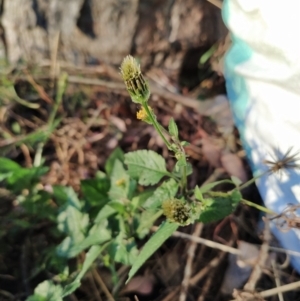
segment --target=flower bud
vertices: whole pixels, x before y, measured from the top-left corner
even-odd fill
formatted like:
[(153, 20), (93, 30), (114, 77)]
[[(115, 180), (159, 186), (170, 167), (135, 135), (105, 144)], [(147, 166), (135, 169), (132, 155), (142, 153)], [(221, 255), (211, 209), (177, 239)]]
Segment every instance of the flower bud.
[(140, 65), (137, 62), (132, 56), (129, 55), (124, 58), (120, 68), (122, 77), (125, 83), (127, 90), (131, 97), (133, 102), (142, 104), (148, 101), (150, 94), (149, 87), (142, 74), (140, 69)]

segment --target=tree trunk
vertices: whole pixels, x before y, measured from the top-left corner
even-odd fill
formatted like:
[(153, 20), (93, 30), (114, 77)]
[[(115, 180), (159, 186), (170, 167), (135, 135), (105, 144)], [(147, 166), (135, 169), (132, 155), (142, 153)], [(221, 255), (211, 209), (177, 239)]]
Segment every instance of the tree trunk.
[(102, 61), (113, 64), (120, 64), (123, 57), (130, 53), (141, 59), (143, 65), (151, 65), (163, 67), (172, 70), (179, 70), (186, 55), (194, 51), (202, 52), (225, 35), (226, 31), (220, 16), (220, 10), (205, 0), (5, 0), (1, 0), (1, 10), (2, 44), (0, 48), (0, 55), (7, 58), (10, 63), (14, 64), (21, 59), (31, 62), (40, 62), (45, 59), (50, 59), (54, 56), (76, 65), (94, 63)]

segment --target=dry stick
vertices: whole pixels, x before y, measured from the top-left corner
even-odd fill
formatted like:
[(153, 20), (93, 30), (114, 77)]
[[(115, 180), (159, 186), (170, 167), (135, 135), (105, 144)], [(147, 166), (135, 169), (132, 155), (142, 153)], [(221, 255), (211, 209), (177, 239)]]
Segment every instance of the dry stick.
[[(210, 261), (205, 267), (194, 276), (190, 279), (189, 284), (190, 286), (194, 286), (195, 285), (211, 271), (211, 269), (217, 267), (227, 253), (226, 252), (222, 252), (219, 256)], [(179, 292), (180, 291), (180, 287), (177, 287), (162, 300), (163, 301), (173, 301), (175, 297)]]
[[(179, 299), (179, 301), (185, 301), (186, 299), (188, 289), (189, 285), (189, 281), (192, 274), (192, 264), (194, 259), (195, 253), (197, 247), (197, 243), (194, 241), (192, 241), (189, 246), (187, 254), (188, 256), (184, 272), (184, 277), (181, 286), (181, 291)], [(199, 237), (201, 233), (203, 228), (203, 224), (201, 223), (196, 223), (195, 229), (192, 235), (194, 237)]]
[(262, 245), (261, 244), (261, 248), (257, 263), (256, 263), (250, 276), (248, 281), (247, 282), (244, 287), (244, 290), (249, 291), (255, 291), (255, 288), (256, 284), (260, 278), (262, 273), (262, 267), (265, 266), (268, 257), (269, 245), (271, 238), (269, 224), (268, 220), (264, 218), (265, 223), (264, 236), (263, 234), (264, 240), (264, 241)]
[(205, 299), (205, 297), (207, 293), (208, 292), (211, 285), (213, 279), (214, 273), (210, 273), (210, 274), (204, 285), (201, 289), (201, 294), (197, 300), (198, 301), (204, 301)]
[(100, 293), (95, 283), (94, 278), (92, 273), (90, 273), (88, 278), (90, 281), (93, 293), (93, 295), (97, 301), (103, 301), (100, 295)]
[[(205, 115), (206, 113), (206, 107), (200, 102), (190, 97), (185, 96), (167, 91), (160, 87), (155, 84), (151, 85), (151, 93), (159, 96), (165, 99), (172, 100), (185, 106), (197, 110), (200, 114)], [(96, 79), (90, 78), (82, 78), (75, 76), (68, 76), (68, 80), (70, 83), (90, 85), (103, 86), (119, 92), (122, 91), (126, 91), (124, 84), (120, 82), (111, 82), (103, 80)], [(126, 92), (126, 96), (128, 93)]]
[[(272, 260), (271, 262), (274, 274), (275, 279), (276, 287), (280, 287), (281, 285), (279, 273), (277, 267), (275, 260)], [(278, 292), (278, 297), (279, 301), (284, 301), (283, 295), (282, 292)]]
[[(261, 292), (258, 294), (256, 295), (264, 298), (265, 298), (273, 296), (279, 293), (282, 293), (290, 291), (297, 289), (300, 289), (300, 281), (299, 281), (292, 283), (288, 284), (278, 287)], [(233, 299), (229, 301), (236, 301), (236, 299)]]
[(278, 294), (279, 292), (282, 293), (297, 289), (299, 289), (300, 287), (300, 281), (299, 281), (292, 283), (275, 288), (271, 289), (265, 291), (260, 293), (259, 295), (265, 298), (268, 297)]
[(42, 100), (43, 100), (49, 104), (53, 104), (54, 101), (51, 99), (45, 91), (43, 87), (37, 84), (30, 73), (25, 68), (24, 72), (26, 76), (28, 81), (33, 87), (37, 92)]
[(190, 279), (190, 285), (193, 286), (197, 283), (213, 268), (217, 267), (227, 254), (226, 252), (221, 252), (218, 256), (213, 259), (200, 271), (194, 276)]
[[(179, 301), (185, 301), (186, 299), (188, 289), (189, 285), (189, 281), (192, 274), (192, 264), (194, 259), (195, 253), (197, 247), (197, 243), (196, 241), (192, 241), (189, 247), (187, 252), (188, 256), (184, 272), (184, 277), (181, 286), (181, 291), (179, 299)], [(215, 169), (213, 173), (202, 185), (202, 186), (215, 181), (224, 173), (224, 169)], [(203, 228), (203, 224), (201, 223), (197, 223), (193, 233), (192, 236), (196, 238), (200, 236), (201, 233)]]
[(103, 281), (101, 277), (96, 269), (93, 269), (92, 273), (95, 279), (99, 285), (109, 301), (115, 301), (115, 300), (109, 291), (107, 287)]
[[(199, 237), (194, 237), (191, 235), (187, 234), (177, 231), (175, 231), (172, 235), (172, 236), (177, 237), (185, 238), (196, 242), (204, 245), (208, 247), (220, 250), (224, 252), (231, 253), (237, 255), (242, 255), (241, 251), (235, 248), (218, 243), (210, 240)], [(156, 230), (159, 228), (157, 227), (153, 227), (151, 228)]]
[(20, 147), (22, 151), (25, 158), (26, 166), (27, 167), (32, 167), (32, 160), (30, 154), (30, 152), (27, 146), (25, 145), (27, 144), (21, 144)]

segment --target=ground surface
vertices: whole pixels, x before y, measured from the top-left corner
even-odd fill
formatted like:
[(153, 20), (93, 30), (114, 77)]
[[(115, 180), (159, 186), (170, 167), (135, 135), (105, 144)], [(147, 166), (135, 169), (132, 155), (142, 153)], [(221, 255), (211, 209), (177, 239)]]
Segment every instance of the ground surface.
[[(77, 69), (66, 66), (60, 68), (69, 75), (69, 83), (57, 111), (60, 121), (56, 128), (52, 130), (48, 140), (42, 146), (42, 157), (51, 170), (42, 179), (42, 185), (46, 189), (56, 184), (69, 185), (80, 193), (80, 180), (94, 178), (98, 170), (103, 170), (106, 159), (115, 148), (119, 147), (125, 152), (140, 149), (150, 149), (158, 152), (165, 157), (169, 168), (174, 167), (174, 160), (151, 125), (142, 122), (136, 119), (137, 105), (132, 103), (119, 76), (117, 69), (103, 64), (95, 67)], [(193, 173), (189, 178), (189, 186), (201, 185), (206, 181), (221, 179), (233, 175), (250, 176), (236, 130), (229, 136), (220, 131), (218, 121), (211, 116), (205, 116), (200, 113), (202, 106), (196, 103), (204, 99), (213, 98), (216, 94), (225, 93), (223, 78), (212, 71), (208, 67), (190, 84), (189, 72), (180, 74), (182, 86), (167, 77), (162, 70), (156, 69), (147, 72), (153, 92), (150, 102), (162, 126), (167, 126), (171, 116), (177, 122), (181, 139), (192, 143), (186, 150), (193, 168)], [(132, 283), (123, 288), (118, 300), (162, 300), (195, 300), (218, 301), (233, 299), (228, 295), (222, 295), (221, 289), (228, 261), (228, 253), (202, 244), (195, 244), (189, 239), (173, 237), (147, 262)], [(13, 93), (5, 94), (2, 90), (0, 118), (1, 133), (0, 148), (1, 154), (27, 167), (31, 167), (38, 156), (38, 151), (41, 146), (37, 131), (47, 126), (55, 104), (55, 83), (49, 75), (49, 67), (30, 68), (22, 67), (6, 75), (6, 88), (14, 86), (18, 96)], [(22, 208), (13, 197), (2, 195), (3, 200), (0, 205), (1, 223), (0, 274), (0, 300), (24, 300), (38, 282), (53, 276), (49, 271), (45, 271), (38, 265), (44, 247), (58, 239), (51, 234), (49, 222), (36, 224), (34, 228), (22, 228), (22, 224), (29, 220), (22, 212)], [(262, 244), (257, 230), (258, 211), (241, 205), (234, 214), (217, 223), (205, 225), (193, 225), (181, 228), (180, 232), (204, 238), (230, 246), (236, 247), (239, 240), (255, 244)], [(101, 293), (100, 285), (94, 273), (88, 273), (79, 289), (67, 300), (106, 300)], [(275, 287), (274, 272), (271, 268), (266, 268), (265, 273), (255, 287), (257, 292)], [(254, 202), (261, 202), (256, 189), (252, 186), (245, 193), (245, 198)], [(296, 281), (296, 275), (285, 269), (281, 273), (282, 284)], [(99, 265), (97, 271), (105, 281), (105, 285), (110, 289), (110, 272)], [(19, 103), (18, 97), (37, 104), (40, 108), (30, 108)], [(118, 272), (123, 282), (128, 271), (127, 267), (118, 266)], [(284, 300), (300, 300), (299, 294), (291, 292)], [(265, 300), (278, 300), (276, 295)], [(282, 262), (280, 255), (276, 262)]]

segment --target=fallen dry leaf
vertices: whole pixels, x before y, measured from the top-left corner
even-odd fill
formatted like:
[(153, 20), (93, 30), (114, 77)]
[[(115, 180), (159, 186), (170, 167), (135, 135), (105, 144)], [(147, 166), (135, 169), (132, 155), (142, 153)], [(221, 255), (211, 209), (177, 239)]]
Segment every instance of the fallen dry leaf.
[(240, 179), (243, 183), (247, 181), (248, 178), (242, 161), (236, 154), (225, 151), (223, 151), (221, 155), (220, 160), (222, 166), (227, 173), (231, 176), (238, 177), (236, 178)]
[(152, 292), (154, 284), (154, 279), (153, 275), (147, 275), (143, 276), (137, 276), (133, 278), (132, 279), (124, 289), (122, 292), (123, 294), (132, 293), (134, 292), (135, 293), (146, 295), (148, 295)]
[(218, 168), (222, 166), (220, 160), (222, 152), (222, 148), (221, 148), (220, 144), (216, 143), (211, 137), (204, 137), (202, 140), (202, 150), (203, 154), (207, 160), (210, 165), (216, 168)]

